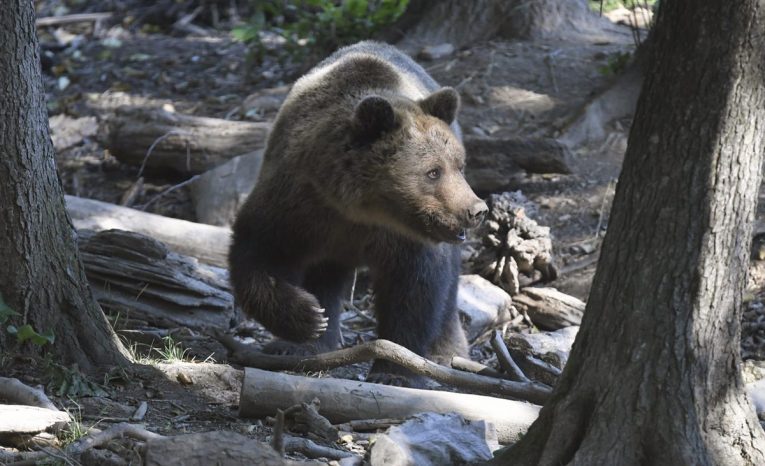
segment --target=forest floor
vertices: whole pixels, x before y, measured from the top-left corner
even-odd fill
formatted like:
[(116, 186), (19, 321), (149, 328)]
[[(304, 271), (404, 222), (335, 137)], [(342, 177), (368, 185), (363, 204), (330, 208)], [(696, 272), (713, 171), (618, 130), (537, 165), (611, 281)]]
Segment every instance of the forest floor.
[[(170, 106), (180, 113), (220, 118), (267, 121), (273, 118), (277, 107), (249, 113), (242, 104), (251, 93), (290, 84), (296, 78), (294, 67), (283, 68), (272, 62), (256, 67), (246, 61), (246, 46), (232, 40), (228, 31), (205, 27), (202, 34), (166, 31), (146, 32), (116, 25), (106, 28), (95, 36), (89, 24), (76, 24), (55, 28), (41, 28), (44, 79), (61, 177), (66, 193), (116, 203), (138, 178), (138, 168), (118, 162), (96, 139), (95, 120), (121, 105)], [(636, 49), (629, 27), (615, 25), (610, 31), (590, 40), (488, 41), (457, 51), (452, 56), (421, 63), (441, 84), (456, 87), (464, 100), (460, 120), (466, 134), (523, 137), (558, 137), (568, 123), (581, 113), (582, 107), (617, 79), (612, 65), (620, 56)], [(150, 407), (143, 421), (150, 430), (165, 434), (229, 429), (264, 440), (271, 433), (269, 426), (236, 417), (241, 373), (221, 364), (213, 371), (196, 371), (192, 365), (180, 366), (162, 362), (155, 352), (153, 364), (124, 373), (116, 373), (108, 385), (109, 396), (62, 400), (81, 421), (84, 428), (103, 428), (110, 423), (130, 418), (141, 401), (148, 401)], [(630, 118), (611, 122), (605, 139), (593, 147), (577, 148), (572, 161), (572, 175), (520, 175), (512, 184), (538, 206), (537, 222), (551, 228), (561, 277), (550, 285), (586, 301), (601, 241), (608, 225), (608, 215), (627, 142)], [(165, 216), (196, 220), (189, 192), (180, 187), (146, 209)], [(181, 177), (148, 174), (144, 188), (134, 203), (138, 208), (158, 193), (185, 180)], [(751, 303), (759, 303), (765, 272), (759, 261), (752, 261)], [(46, 379), (44, 367), (17, 374), (23, 381), (36, 384)], [(365, 364), (349, 368), (339, 376), (363, 379)], [(178, 372), (188, 371), (195, 383), (188, 386), (178, 382)], [(38, 2), (41, 16), (52, 14), (50, 2)], [(124, 459), (135, 459), (129, 450), (114, 451)], [(355, 337), (363, 339), (369, 325)], [(363, 302), (364, 289), (356, 296)]]

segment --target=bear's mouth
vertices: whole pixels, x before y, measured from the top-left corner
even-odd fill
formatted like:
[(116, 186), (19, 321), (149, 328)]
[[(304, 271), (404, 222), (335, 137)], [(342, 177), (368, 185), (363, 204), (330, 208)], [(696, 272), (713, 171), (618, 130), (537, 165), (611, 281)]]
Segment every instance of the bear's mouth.
[(430, 233), (437, 241), (440, 241), (455, 244), (459, 244), (465, 241), (467, 236), (465, 229), (454, 229), (446, 227), (442, 227)]

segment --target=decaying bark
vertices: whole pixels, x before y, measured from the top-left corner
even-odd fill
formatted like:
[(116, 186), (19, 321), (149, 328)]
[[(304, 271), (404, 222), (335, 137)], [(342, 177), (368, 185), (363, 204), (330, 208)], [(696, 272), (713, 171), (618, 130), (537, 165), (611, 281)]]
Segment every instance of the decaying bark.
[(168, 170), (185, 174), (198, 174), (213, 168), (238, 155), (264, 148), (267, 135), (271, 127), (270, 123), (245, 122), (192, 116), (173, 113), (160, 109), (149, 109), (124, 107), (119, 109), (103, 123), (98, 137), (114, 156), (123, 162), (153, 170)]
[(230, 230), (226, 228), (196, 223), (162, 216), (99, 201), (75, 197), (66, 195), (66, 206), (76, 229), (97, 231), (116, 229), (136, 232), (161, 241), (173, 251), (196, 258), (203, 262), (220, 267), (227, 267), (228, 246), (230, 241)]
[(539, 287), (526, 287), (519, 294), (513, 297), (514, 304), (519, 311), (526, 312), (533, 323), (542, 330), (556, 330), (574, 325), (580, 325), (586, 304), (577, 298), (563, 293), (553, 288)]
[(357, 419), (404, 418), (423, 412), (449, 413), (455, 412), (470, 420), (485, 420), (495, 425), (500, 443), (509, 443), (517, 440), (537, 416), (538, 406), (522, 402), (475, 395), (397, 387), (340, 379), (302, 377), (250, 368), (246, 368), (240, 401), (240, 416), (257, 418), (275, 415), (277, 409), (283, 409), (318, 398), (321, 404), (321, 414), (334, 423), (342, 423)]
[(765, 47), (765, 4), (761, 0), (696, 2), (680, 0), (661, 3), (654, 35), (655, 47), (638, 105), (604, 243), (582, 325), (568, 361), (553, 396), (523, 439), (509, 450), (497, 455), (495, 464), (534, 465), (758, 465), (765, 464), (765, 435), (744, 391), (740, 369), (740, 323), (751, 236), (765, 146), (765, 63), (762, 52)]
[(228, 328), (233, 317), (233, 298), (228, 285), (226, 270), (203, 265), (188, 257), (169, 252), (165, 245), (158, 241), (140, 234), (121, 230), (107, 230), (97, 233), (80, 230), (80, 249), (87, 276), (101, 305), (129, 317), (142, 319), (161, 327), (183, 326), (194, 329), (217, 328), (221, 329)]

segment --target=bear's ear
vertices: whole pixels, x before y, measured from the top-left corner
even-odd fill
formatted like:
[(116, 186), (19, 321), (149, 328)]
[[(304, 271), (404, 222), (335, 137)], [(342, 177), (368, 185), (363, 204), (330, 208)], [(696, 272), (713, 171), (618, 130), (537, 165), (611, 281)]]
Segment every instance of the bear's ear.
[(420, 101), (420, 105), (424, 112), (440, 119), (450, 125), (456, 118), (460, 105), (460, 97), (456, 90), (450, 87), (445, 87), (428, 96), (428, 97)]
[(354, 130), (361, 136), (371, 138), (375, 138), (381, 134), (394, 128), (396, 124), (394, 111), (390, 102), (383, 97), (372, 95), (365, 98), (357, 104), (354, 110), (353, 123)]

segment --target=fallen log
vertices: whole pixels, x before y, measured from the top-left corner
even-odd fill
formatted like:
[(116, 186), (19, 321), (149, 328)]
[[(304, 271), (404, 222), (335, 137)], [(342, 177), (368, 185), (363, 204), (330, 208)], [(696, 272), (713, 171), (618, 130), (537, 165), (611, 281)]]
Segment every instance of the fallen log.
[(482, 194), (505, 191), (511, 188), (513, 178), (517, 176), (521, 170), (532, 173), (556, 173), (567, 174), (571, 173), (571, 153), (567, 146), (554, 139), (496, 138), (488, 137), (465, 136), (464, 141), (467, 157), (467, 165), (465, 171), (465, 176), (473, 189)]
[(532, 322), (538, 327), (544, 330), (557, 330), (566, 327), (580, 325), (586, 305), (579, 299), (561, 292), (553, 288), (529, 287), (521, 290), (521, 294), (513, 296), (514, 304), (521, 312), (527, 312)]
[(211, 169), (238, 155), (263, 148), (272, 123), (248, 122), (184, 115), (159, 109), (122, 107), (105, 119), (99, 131), (98, 138), (119, 161), (148, 169), (171, 171), (186, 174), (199, 174)]
[(402, 346), (387, 340), (380, 339), (347, 348), (311, 356), (279, 355), (265, 354), (226, 335), (218, 334), (218, 338), (225, 346), (232, 350), (231, 359), (248, 366), (271, 370), (319, 371), (376, 359), (381, 359), (395, 363), (417, 374), (425, 376), (444, 384), (450, 385), (477, 393), (522, 399), (542, 404), (549, 398), (551, 391), (550, 387), (532, 382), (518, 382), (479, 375), (442, 366), (414, 353)]
[[(147, 169), (168, 170), (185, 174), (199, 174), (220, 165), (236, 156), (264, 148), (272, 123), (237, 121), (177, 114), (160, 109), (121, 107), (101, 124), (98, 138), (120, 161)], [(571, 173), (570, 163), (571, 154), (567, 146), (554, 139), (501, 138), (466, 136), (464, 142), (468, 156), (466, 176), (473, 188), (482, 192), (496, 192), (508, 187), (508, 180), (522, 170), (533, 173)]]
[(389, 386), (341, 379), (303, 377), (245, 367), (245, 373), (240, 400), (240, 416), (259, 418), (276, 415), (277, 409), (283, 409), (318, 398), (321, 404), (321, 413), (335, 424), (361, 419), (404, 418), (423, 412), (448, 413), (454, 412), (470, 420), (484, 420), (495, 424), (500, 443), (516, 442), (538, 415), (539, 407), (528, 403), (476, 395)]
[(79, 230), (85, 229), (96, 231), (115, 229), (130, 231), (142, 234), (161, 241), (175, 252), (194, 257), (205, 263), (221, 267), (227, 267), (228, 248), (230, 241), (230, 229), (221, 227), (201, 224), (162, 216), (99, 201), (66, 195), (67, 209), (75, 227)]
[(225, 270), (200, 264), (194, 259), (171, 252), (161, 242), (137, 233), (120, 230), (108, 230), (96, 233), (84, 230), (79, 232), (79, 247), (87, 277), (94, 291), (95, 297), (102, 306), (119, 311), (126, 310), (131, 317), (140, 318), (159, 326), (182, 326), (199, 330), (207, 328), (227, 328), (234, 316), (234, 305)]

